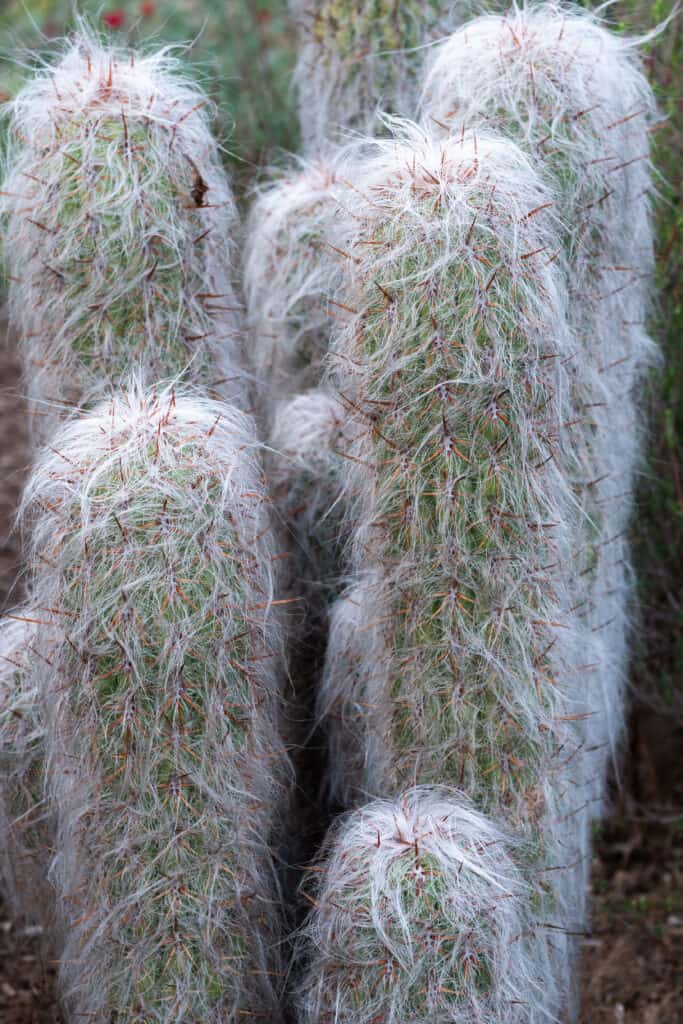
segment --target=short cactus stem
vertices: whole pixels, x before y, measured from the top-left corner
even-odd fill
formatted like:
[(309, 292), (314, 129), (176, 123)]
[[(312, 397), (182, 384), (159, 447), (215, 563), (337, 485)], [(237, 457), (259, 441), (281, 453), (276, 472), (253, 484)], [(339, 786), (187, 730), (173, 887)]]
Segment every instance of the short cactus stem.
[(446, 3), (441, 0), (401, 0), (306, 0), (290, 0), (290, 10), (299, 27), (300, 52), (296, 73), (299, 96), (300, 124), (305, 153), (317, 153), (327, 148), (341, 129), (371, 133), (380, 110), (406, 115), (413, 113), (421, 60), (420, 46), (460, 23), (464, 3)]
[(348, 211), (351, 200), (345, 175), (346, 167), (342, 156), (331, 155), (327, 160), (297, 168), (258, 194), (248, 221), (245, 266), (245, 285), (248, 324), (252, 343), (254, 367), (262, 389), (260, 413), (267, 424), (271, 425), (278, 405), (301, 392), (320, 385), (324, 361), (329, 349), (331, 327), (342, 311), (334, 303), (346, 261), (344, 253), (336, 250), (329, 242), (334, 220)]
[(40, 690), (47, 723), (48, 797), (57, 817), (56, 852), (49, 871), (57, 892), (62, 934), (60, 979), (67, 1008), (75, 1021), (83, 1016), (132, 1022), (279, 1020), (278, 900), (270, 844), (276, 822), (275, 808), (283, 805), (286, 761), (279, 726), (280, 637), (273, 609), (275, 556), (252, 422), (233, 408), (189, 393), (136, 388), (103, 404), (62, 428), (38, 462), (25, 494), (24, 514), (31, 526), (32, 599), (50, 620), (37, 636), (39, 648), (50, 633), (50, 668), (35, 658), (29, 679)]
[(206, 96), (182, 77), (167, 50), (145, 56), (132, 51), (102, 48), (95, 38), (78, 36), (58, 62), (38, 73), (10, 103), (10, 144), (0, 212), (4, 220), (5, 254), (10, 277), (9, 314), (20, 334), (20, 350), (39, 439), (48, 436), (64, 407), (91, 404), (134, 372), (147, 383), (182, 378), (210, 386), (240, 400), (243, 384), (234, 380), (241, 340), (240, 317), (231, 277), (236, 216), (233, 199), (209, 127)]
[(290, 532), (296, 551), (295, 565), (289, 568), (299, 576), (296, 585), (308, 592), (309, 602), (317, 604), (317, 614), (329, 605), (341, 588), (340, 573), (344, 543), (344, 508), (347, 497), (343, 492), (345, 453), (351, 445), (354, 428), (353, 418), (335, 395), (323, 389), (310, 389), (279, 407), (270, 437), (273, 453), (269, 461), (269, 477), (274, 501)]
[[(336, 393), (320, 387), (334, 323), (345, 310), (337, 301), (345, 271), (346, 254), (332, 243), (335, 219), (346, 217), (354, 199), (346, 177), (344, 154), (329, 154), (327, 160), (297, 168), (258, 195), (248, 222), (245, 276), (248, 324), (258, 382), (259, 411), (272, 453), (267, 464), (275, 501), (289, 547), (290, 593), (312, 599), (307, 605), (319, 623), (332, 596), (339, 590), (340, 552), (345, 539), (342, 533), (341, 471), (345, 450), (349, 447), (352, 418)], [(306, 634), (312, 624), (307, 615), (301, 627)]]
[(611, 33), (595, 15), (552, 2), (513, 9), (507, 15), (479, 17), (436, 48), (424, 85), (422, 104), (425, 121), (438, 133), (459, 137), (463, 127), (498, 133), (517, 143), (529, 154), (551, 193), (561, 220), (569, 320), (576, 337), (579, 357), (572, 364), (572, 384), (580, 414), (572, 428), (570, 478), (583, 514), (583, 525), (575, 558), (578, 567), (576, 603), (587, 628), (583, 665), (592, 713), (583, 720), (587, 746), (596, 760), (593, 812), (599, 814), (609, 756), (614, 761), (623, 727), (630, 584), (628, 528), (635, 467), (641, 454), (642, 416), (638, 392), (656, 349), (644, 330), (653, 265), (653, 240), (650, 212), (652, 194), (649, 139), (656, 112), (653, 92), (643, 73), (638, 41)]
[(436, 1021), (478, 1024), (482, 1021), (521, 1022), (548, 1020), (543, 1011), (548, 980), (546, 940), (534, 921), (527, 887), (516, 862), (524, 858), (518, 841), (480, 815), (460, 793), (443, 788), (417, 787), (394, 801), (373, 801), (336, 824), (328, 840), (329, 856), (322, 874), (314, 874), (309, 897), (316, 908), (301, 938), (313, 960), (299, 992), (303, 1024), (419, 1024)]
[(45, 731), (38, 689), (31, 679), (31, 661), (37, 657), (35, 637), (41, 615), (19, 607), (0, 620), (0, 893), (18, 919), (41, 926), (51, 915), (52, 893), (47, 881), (47, 868), (52, 854), (53, 834), (52, 819), (44, 799)]

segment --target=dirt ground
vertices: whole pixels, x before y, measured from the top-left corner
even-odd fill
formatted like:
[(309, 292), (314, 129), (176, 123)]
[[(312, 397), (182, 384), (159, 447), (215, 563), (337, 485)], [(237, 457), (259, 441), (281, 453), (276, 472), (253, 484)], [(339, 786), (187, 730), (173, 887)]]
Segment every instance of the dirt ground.
[[(594, 909), (592, 931), (583, 941), (580, 1024), (683, 1024), (683, 756), (683, 724), (642, 705), (634, 709), (631, 720), (630, 744), (622, 787), (615, 796), (613, 815), (605, 822), (596, 841), (593, 875)], [(0, 610), (21, 598), (17, 577), (20, 561), (18, 538), (10, 530), (28, 460), (26, 417), (14, 348), (0, 325)], [(40, 936), (14, 925), (0, 903), (0, 1024), (62, 1024), (54, 994), (54, 967), (40, 956)]]

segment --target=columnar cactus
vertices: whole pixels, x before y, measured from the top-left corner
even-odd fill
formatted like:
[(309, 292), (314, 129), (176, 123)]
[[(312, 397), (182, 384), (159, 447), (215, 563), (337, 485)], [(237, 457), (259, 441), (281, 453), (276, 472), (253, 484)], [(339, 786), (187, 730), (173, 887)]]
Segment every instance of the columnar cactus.
[(346, 255), (330, 243), (334, 220), (351, 212), (353, 198), (349, 191), (344, 160), (334, 155), (326, 161), (297, 168), (258, 195), (248, 220), (245, 265), (245, 288), (248, 323), (252, 340), (254, 368), (265, 392), (261, 397), (261, 414), (271, 424), (277, 408), (290, 397), (320, 384), (323, 364), (328, 351), (331, 326), (344, 310), (336, 305), (335, 298), (346, 262)]
[[(359, 686), (370, 706), (356, 713), (359, 732), (383, 736), (388, 751), (384, 763), (372, 758), (359, 779), (335, 758), (335, 790), (350, 801), (354, 785), (369, 793), (395, 792), (418, 774), (422, 781), (456, 780), (480, 803), (519, 804), (517, 819), (527, 818), (528, 787), (538, 785), (533, 753), (555, 743), (552, 721), (571, 659), (575, 625), (570, 614), (569, 555), (578, 524), (562, 446), (573, 414), (567, 367), (574, 354), (557, 263), (557, 229), (548, 212), (549, 197), (521, 150), (506, 141), (473, 136), (441, 145), (409, 128), (407, 140), (380, 144), (359, 168), (358, 201), (347, 247), (352, 256), (349, 301), (355, 311), (336, 334), (330, 380), (347, 394), (365, 428), (346, 465), (347, 489), (356, 498), (347, 515), (355, 539), (349, 567), (357, 579), (346, 600), (359, 601), (367, 628), (354, 637)], [(349, 693), (347, 658), (337, 670), (331, 658), (327, 683), (352, 705), (358, 694)], [(373, 633), (386, 651), (379, 664), (363, 653)]]
[(641, 436), (640, 396), (643, 374), (651, 365), (654, 347), (644, 330), (653, 261), (649, 136), (656, 112), (653, 92), (642, 72), (637, 40), (624, 39), (608, 31), (595, 16), (554, 3), (542, 3), (474, 20), (438, 48), (424, 84), (423, 114), (432, 129), (458, 138), (463, 127), (500, 133), (522, 146), (534, 161), (549, 188), (563, 225), (565, 284), (569, 296), (568, 313), (578, 344), (573, 374), (580, 416), (573, 428), (571, 477), (585, 521), (579, 548), (576, 603), (587, 626), (584, 671), (590, 691), (590, 714), (585, 720), (586, 745), (603, 751), (602, 766), (596, 770), (595, 814), (599, 813), (607, 759), (614, 754), (622, 731), (630, 583), (627, 531), (635, 466), (639, 457)]
[(250, 1016), (278, 1020), (277, 901), (269, 843), (283, 780), (284, 754), (278, 719), (279, 634), (273, 606), (273, 553), (251, 422), (231, 407), (189, 394), (133, 389), (64, 427), (38, 462), (25, 494), (25, 514), (31, 524), (32, 601), (47, 621), (35, 637), (40, 654), (50, 643), (50, 664), (34, 657), (28, 676), (39, 692), (47, 726), (48, 795), (57, 817), (56, 853), (50, 869), (62, 918), (61, 978), (66, 1004), (73, 1017), (127, 1021), (238, 1021)]
[[(551, 965), (541, 989), (526, 993), (524, 1012), (512, 1005), (498, 1020), (540, 1020), (566, 1005), (572, 985), (570, 923), (582, 920), (587, 856), (586, 778), (593, 766), (581, 757), (574, 719), (587, 713), (580, 666), (585, 630), (573, 608), (575, 547), (581, 524), (567, 469), (569, 426), (580, 415), (570, 383), (576, 342), (568, 326), (560, 265), (564, 259), (550, 195), (522, 151), (506, 140), (467, 135), (441, 146), (407, 125), (404, 140), (375, 144), (358, 162), (354, 214), (336, 238), (350, 256), (346, 324), (336, 329), (328, 385), (343, 391), (355, 412), (359, 435), (345, 461), (346, 533), (354, 536), (348, 568), (352, 582), (333, 613), (325, 676), (319, 699), (319, 714), (329, 719), (332, 794), (348, 805), (367, 793), (397, 797), (414, 783), (447, 783), (461, 788), (488, 818), (513, 828), (530, 846), (522, 871), (530, 892), (524, 941), (537, 951), (547, 943)], [(433, 1020), (426, 1008), (413, 1014), (409, 988), (400, 983), (403, 1019)], [(552, 928), (552, 939), (539, 936), (539, 918)], [(344, 984), (364, 986), (351, 971)], [(312, 974), (321, 968), (314, 953)], [(523, 991), (528, 979), (513, 981)]]
[(341, 468), (350, 439), (351, 417), (340, 396), (321, 386), (333, 324), (347, 312), (338, 301), (348, 256), (333, 243), (335, 220), (350, 216), (354, 200), (343, 155), (332, 154), (323, 162), (299, 167), (259, 195), (249, 217), (245, 263), (245, 288), (253, 364), (260, 385), (259, 410), (271, 447), (268, 469), (279, 514), (289, 535), (291, 591), (315, 594), (316, 613), (338, 586), (341, 545)]
[(53, 828), (44, 795), (45, 733), (37, 685), (31, 675), (31, 662), (39, 656), (36, 650), (36, 631), (41, 620), (40, 614), (21, 608), (0, 620), (0, 891), (16, 915), (33, 924), (42, 924), (50, 915), (52, 896), (47, 880), (47, 869), (52, 851)]
[(340, 127), (366, 133), (371, 131), (380, 109), (405, 114), (410, 111), (417, 91), (417, 69), (420, 63), (419, 46), (459, 23), (462, 3), (447, 3), (442, 0), (403, 0), (399, 4), (393, 0), (290, 0), (290, 9), (299, 27), (300, 49), (296, 77), (299, 93), (300, 123), (304, 150), (309, 153), (323, 150)]
[(327, 840), (328, 859), (322, 875), (315, 875), (309, 898), (316, 908), (301, 935), (300, 950), (313, 958), (299, 991), (302, 1021), (329, 1024), (402, 1024), (418, 1022), (477, 1024), (482, 1021), (536, 1021), (548, 994), (547, 950), (543, 939), (530, 945), (527, 933), (534, 925), (527, 886), (516, 862), (523, 858), (519, 842), (475, 811), (461, 794), (442, 788), (422, 787), (408, 791), (399, 801), (373, 801), (336, 824)]
[[(180, 76), (172, 57), (164, 50), (144, 57), (131, 51), (102, 48), (94, 38), (80, 36), (54, 66), (48, 66), (21, 90), (11, 105), (11, 139), (2, 203), (5, 226), (5, 253), (10, 273), (9, 314), (20, 333), (26, 381), (42, 439), (49, 435), (60, 407), (91, 403), (128, 375), (132, 367), (148, 383), (181, 376), (213, 387), (234, 376), (240, 340), (238, 306), (230, 279), (236, 219), (234, 204), (209, 127), (204, 94)], [(232, 380), (229, 395), (241, 400), (240, 387)]]

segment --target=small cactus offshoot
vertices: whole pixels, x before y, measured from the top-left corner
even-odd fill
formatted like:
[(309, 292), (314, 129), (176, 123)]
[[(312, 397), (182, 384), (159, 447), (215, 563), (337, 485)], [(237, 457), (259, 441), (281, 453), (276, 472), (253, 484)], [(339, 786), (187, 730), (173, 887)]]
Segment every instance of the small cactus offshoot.
[(539, 1014), (547, 983), (545, 938), (530, 943), (528, 933), (535, 928), (528, 889), (516, 862), (523, 858), (519, 843), (476, 811), (461, 793), (443, 788), (417, 787), (396, 800), (373, 801), (336, 823), (327, 841), (328, 858), (321, 874), (315, 872), (308, 897), (315, 908), (302, 934), (300, 952), (310, 958), (298, 995), (304, 1024), (401, 1024), (423, 1022), (470, 1024), (548, 1020)]

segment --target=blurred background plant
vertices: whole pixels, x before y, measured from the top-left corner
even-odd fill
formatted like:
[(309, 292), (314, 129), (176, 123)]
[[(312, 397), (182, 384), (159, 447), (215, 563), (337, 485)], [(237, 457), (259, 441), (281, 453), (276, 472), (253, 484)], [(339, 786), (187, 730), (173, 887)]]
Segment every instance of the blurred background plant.
[[(638, 576), (638, 591), (642, 620), (634, 665), (634, 682), (638, 696), (683, 718), (683, 472), (682, 467), (683, 424), (683, 200), (681, 194), (683, 155), (683, 24), (679, 12), (659, 38), (646, 46), (647, 62), (664, 121), (655, 135), (653, 159), (661, 176), (659, 187), (656, 307), (652, 331), (664, 350), (664, 367), (654, 380), (648, 462), (641, 481), (633, 539)], [(669, 17), (675, 6), (674, 0), (656, 0), (652, 4), (639, 0), (626, 0), (615, 5), (611, 13), (620, 31), (643, 31)]]

